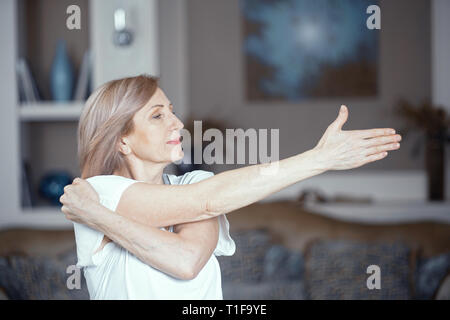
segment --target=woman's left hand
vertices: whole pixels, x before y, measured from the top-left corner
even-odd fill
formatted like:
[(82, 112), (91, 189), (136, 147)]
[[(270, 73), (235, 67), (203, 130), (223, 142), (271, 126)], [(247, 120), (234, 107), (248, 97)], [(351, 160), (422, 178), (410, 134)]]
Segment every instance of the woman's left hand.
[(314, 149), (318, 151), (319, 156), (317, 160), (325, 170), (345, 170), (357, 168), (370, 162), (380, 160), (387, 156), (387, 151), (399, 150), (401, 137), (399, 134), (395, 134), (395, 130), (391, 128), (380, 128), (364, 130), (341, 130), (348, 118), (348, 110), (346, 106), (342, 106), (338, 116), (334, 122), (330, 124), (320, 140)]
[(66, 218), (72, 221), (82, 223), (88, 224), (89, 219), (92, 212), (93, 211), (89, 209), (92, 204), (98, 204), (100, 200), (98, 194), (94, 189), (87, 181), (80, 178), (75, 178), (72, 184), (68, 185), (64, 187), (64, 193), (59, 199), (62, 204), (61, 211), (65, 214)]

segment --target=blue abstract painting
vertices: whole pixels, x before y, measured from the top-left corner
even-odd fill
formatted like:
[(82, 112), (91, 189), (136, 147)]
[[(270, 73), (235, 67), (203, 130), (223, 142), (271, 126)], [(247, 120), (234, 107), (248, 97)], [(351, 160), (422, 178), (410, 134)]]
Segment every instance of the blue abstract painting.
[(376, 0), (239, 0), (243, 26), (243, 50), (245, 58), (247, 100), (286, 100), (295, 101), (314, 98), (355, 97), (369, 97), (377, 95), (378, 44), (379, 30), (370, 30), (365, 23), (370, 15), (366, 13), (368, 6), (378, 4)]

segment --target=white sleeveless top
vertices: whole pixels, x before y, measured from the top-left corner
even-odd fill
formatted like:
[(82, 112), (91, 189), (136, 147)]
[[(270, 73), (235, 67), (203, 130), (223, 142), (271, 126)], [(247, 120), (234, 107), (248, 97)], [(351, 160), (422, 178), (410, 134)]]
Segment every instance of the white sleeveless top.
[[(112, 242), (107, 243), (101, 251), (92, 254), (101, 244), (104, 234), (85, 225), (74, 222), (74, 228), (78, 259), (77, 266), (83, 268), (84, 274), (91, 299), (157, 299), (198, 300), (202, 299), (223, 300), (222, 292), (220, 267), (216, 257), (221, 255), (232, 256), (235, 251), (235, 244), (229, 233), (229, 223), (225, 215), (220, 215), (219, 220), (219, 237), (217, 245), (209, 260), (197, 276), (191, 280), (183, 280), (175, 278), (144, 263), (127, 250)], [(129, 186), (138, 181), (120, 176), (112, 175), (93, 176), (87, 180), (99, 194), (101, 204), (114, 212), (122, 194)], [(197, 182), (215, 175), (211, 172), (200, 170), (195, 170), (179, 176), (163, 174), (164, 184), (188, 184)], [(173, 233), (173, 225), (169, 231)]]

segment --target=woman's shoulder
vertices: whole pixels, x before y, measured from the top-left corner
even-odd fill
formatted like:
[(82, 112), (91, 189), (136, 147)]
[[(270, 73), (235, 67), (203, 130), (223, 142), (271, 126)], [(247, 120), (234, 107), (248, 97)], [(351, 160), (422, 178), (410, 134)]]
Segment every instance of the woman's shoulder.
[(101, 199), (104, 198), (113, 198), (120, 197), (124, 190), (128, 187), (134, 183), (139, 181), (133, 179), (117, 175), (96, 175), (98, 176), (93, 176), (86, 179), (96, 191), (99, 195)]
[(136, 180), (122, 176), (116, 175), (97, 175), (85, 179), (89, 182), (103, 181), (107, 182), (108, 181), (130, 181), (128, 180), (134, 181), (138, 181)]
[(182, 175), (164, 174), (166, 173), (162, 174), (169, 180), (170, 184), (189, 184), (201, 181), (210, 177), (214, 176), (214, 173), (210, 171), (202, 170), (192, 170), (194, 171), (187, 172)]

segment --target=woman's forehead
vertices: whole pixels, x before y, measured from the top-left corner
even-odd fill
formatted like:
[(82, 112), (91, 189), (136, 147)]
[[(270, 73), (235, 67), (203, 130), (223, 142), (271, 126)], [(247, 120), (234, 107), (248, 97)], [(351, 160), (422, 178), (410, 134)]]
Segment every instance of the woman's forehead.
[(155, 105), (161, 105), (159, 104), (166, 105), (167, 105), (169, 100), (168, 99), (163, 91), (159, 88), (158, 87), (153, 96), (152, 96), (146, 105), (146, 107), (148, 107), (150, 108)]

